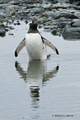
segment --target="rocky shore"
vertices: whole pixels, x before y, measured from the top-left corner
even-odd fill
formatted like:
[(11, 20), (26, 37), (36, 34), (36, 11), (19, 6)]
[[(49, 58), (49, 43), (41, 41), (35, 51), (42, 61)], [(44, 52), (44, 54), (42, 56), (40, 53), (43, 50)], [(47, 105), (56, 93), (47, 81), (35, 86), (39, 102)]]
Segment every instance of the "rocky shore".
[(41, 28), (43, 27), (45, 30), (49, 30), (53, 35), (62, 35), (64, 39), (80, 39), (80, 1), (72, 0), (33, 0), (35, 1), (31, 0), (0, 0), (0, 36), (2, 36), (2, 37), (6, 35), (6, 32), (15, 28), (11, 27), (11, 24), (18, 25), (20, 25), (20, 21), (24, 21), (26, 24), (31, 20), (34, 18), (37, 19), (38, 23), (38, 27)]

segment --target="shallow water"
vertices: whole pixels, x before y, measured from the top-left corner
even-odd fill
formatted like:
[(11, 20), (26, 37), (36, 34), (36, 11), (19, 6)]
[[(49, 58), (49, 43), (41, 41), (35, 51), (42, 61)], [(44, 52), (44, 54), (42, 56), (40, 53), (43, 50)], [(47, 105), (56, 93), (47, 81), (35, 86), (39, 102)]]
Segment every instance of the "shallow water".
[[(0, 45), (1, 43), (0, 50), (0, 120), (36, 120), (34, 119), (43, 120), (80, 120), (80, 41), (67, 41), (62, 38), (63, 37), (54, 36), (50, 33), (48, 32), (44, 32), (41, 28), (40, 30), (41, 34), (46, 38), (52, 42), (58, 49), (60, 53), (59, 57), (49, 48), (47, 48), (47, 53), (52, 55), (51, 56), (48, 60), (44, 61), (35, 61), (29, 62), (28, 55), (25, 48), (22, 50), (18, 58), (14, 58), (14, 52), (18, 44), (25, 36), (26, 32), (28, 28), (27, 25), (22, 22), (20, 26), (15, 26), (15, 30), (11, 31), (7, 33), (6, 37), (2, 38), (0, 38)], [(9, 33), (13, 33), (14, 35), (12, 36), (8, 35)]]

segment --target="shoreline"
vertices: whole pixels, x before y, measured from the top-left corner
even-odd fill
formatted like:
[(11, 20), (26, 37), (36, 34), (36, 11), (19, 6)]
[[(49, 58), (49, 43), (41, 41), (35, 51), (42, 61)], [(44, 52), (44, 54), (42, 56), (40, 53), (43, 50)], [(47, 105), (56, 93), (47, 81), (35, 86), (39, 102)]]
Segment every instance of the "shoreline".
[[(69, 0), (65, 0), (64, 3), (60, 3), (60, 2), (53, 4), (50, 0), (48, 1), (43, 1), (39, 2), (38, 0), (35, 0), (33, 3), (32, 0), (26, 0), (22, 1), (18, 0), (13, 1), (11, 0), (4, 0), (7, 2), (3, 3), (0, 2), (0, 12), (1, 10), (0, 17), (0, 36), (3, 37), (6, 35), (6, 32), (14, 28), (9, 25), (13, 24), (16, 25), (20, 25), (20, 21), (24, 21), (26, 24), (34, 18), (37, 19), (38, 23), (38, 27), (40, 28), (44, 28), (44, 29), (49, 31), (54, 35), (61, 35), (65, 38), (63, 39), (73, 39), (74, 37), (73, 38), (74, 34), (76, 36), (75, 39), (80, 39), (80, 34), (79, 36), (78, 32), (80, 32), (80, 11), (80, 6), (78, 6), (65, 2)], [(17, 21), (16, 23), (14, 22)], [(77, 35), (76, 33), (77, 32)]]

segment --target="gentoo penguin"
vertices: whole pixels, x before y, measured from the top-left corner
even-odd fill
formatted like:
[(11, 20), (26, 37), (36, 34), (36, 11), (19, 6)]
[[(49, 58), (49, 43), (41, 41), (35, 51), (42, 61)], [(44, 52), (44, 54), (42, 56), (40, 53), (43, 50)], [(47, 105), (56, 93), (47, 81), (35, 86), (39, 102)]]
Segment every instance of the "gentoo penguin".
[(34, 20), (32, 20), (32, 23), (30, 23), (29, 29), (27, 33), (26, 32), (26, 37), (22, 40), (18, 46), (15, 51), (15, 57), (17, 57), (19, 53), (24, 46), (26, 46), (29, 57), (30, 60), (39, 59), (46, 59), (47, 57), (46, 45), (52, 48), (56, 53), (56, 54), (60, 54), (59, 53), (57, 49), (52, 43), (47, 40), (42, 36), (41, 35), (38, 30), (37, 27), (37, 22)]

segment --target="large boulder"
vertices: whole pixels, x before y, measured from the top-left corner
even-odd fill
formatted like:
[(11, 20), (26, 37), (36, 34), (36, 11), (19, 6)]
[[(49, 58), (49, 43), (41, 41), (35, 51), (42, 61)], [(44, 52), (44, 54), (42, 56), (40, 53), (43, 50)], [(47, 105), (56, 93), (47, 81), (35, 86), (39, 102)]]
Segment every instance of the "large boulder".
[(80, 39), (80, 27), (74, 27), (66, 26), (63, 30), (62, 34), (63, 38), (68, 40), (73, 39), (73, 40), (76, 39)]
[(71, 26), (74, 27), (80, 27), (80, 19), (76, 19), (75, 21), (75, 19), (71, 22)]
[(77, 19), (78, 17), (72, 13), (68, 11), (64, 10), (62, 10), (57, 12), (56, 11), (54, 19), (58, 19), (62, 17), (64, 17), (68, 19)]

